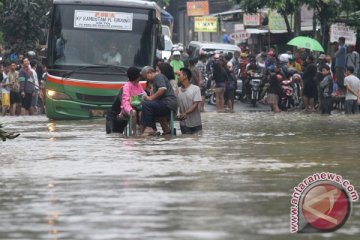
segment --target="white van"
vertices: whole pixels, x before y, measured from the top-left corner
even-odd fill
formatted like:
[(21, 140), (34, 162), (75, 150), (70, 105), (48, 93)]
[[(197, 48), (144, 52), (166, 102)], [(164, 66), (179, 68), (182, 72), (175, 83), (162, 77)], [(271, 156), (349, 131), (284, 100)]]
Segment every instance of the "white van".
[(173, 46), (173, 44), (170, 38), (166, 35), (164, 35), (165, 42), (165, 46), (164, 50), (160, 51), (159, 49), (158, 52), (158, 57), (165, 60), (169, 60), (170, 56), (171, 57)]
[(240, 48), (237, 46), (232, 44), (228, 44), (211, 42), (205, 42), (191, 41), (188, 46), (188, 49), (190, 57), (197, 57), (201, 54), (207, 54), (210, 52), (228, 53), (229, 52), (233, 53), (236, 51), (241, 52)]

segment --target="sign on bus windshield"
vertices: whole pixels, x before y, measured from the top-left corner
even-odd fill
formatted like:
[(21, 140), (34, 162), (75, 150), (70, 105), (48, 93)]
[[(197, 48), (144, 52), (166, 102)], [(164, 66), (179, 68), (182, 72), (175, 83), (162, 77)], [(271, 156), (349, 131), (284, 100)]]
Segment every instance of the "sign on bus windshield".
[(83, 28), (100, 29), (115, 30), (132, 31), (133, 19), (133, 13), (116, 12), (98, 11), (93, 11), (75, 10), (74, 23), (74, 28)]

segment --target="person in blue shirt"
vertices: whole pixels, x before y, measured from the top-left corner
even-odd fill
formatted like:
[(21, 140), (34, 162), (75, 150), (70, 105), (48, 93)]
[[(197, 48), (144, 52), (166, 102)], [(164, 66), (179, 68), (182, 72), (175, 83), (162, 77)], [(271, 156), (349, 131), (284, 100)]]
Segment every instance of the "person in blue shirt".
[(345, 71), (346, 61), (346, 57), (347, 51), (345, 45), (345, 39), (344, 37), (340, 37), (339, 40), (339, 44), (338, 49), (335, 53), (335, 72), (337, 84), (340, 89), (345, 89), (344, 84)]
[(225, 29), (222, 30), (223, 34), (221, 40), (222, 43), (231, 43), (231, 40), (228, 34), (227, 34)]

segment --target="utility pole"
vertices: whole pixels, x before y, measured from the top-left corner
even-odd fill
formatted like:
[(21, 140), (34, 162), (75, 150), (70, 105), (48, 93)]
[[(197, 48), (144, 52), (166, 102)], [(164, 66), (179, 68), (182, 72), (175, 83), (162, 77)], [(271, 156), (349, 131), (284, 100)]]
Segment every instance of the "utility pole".
[(295, 11), (294, 18), (294, 37), (300, 36), (301, 34), (301, 7), (300, 7)]

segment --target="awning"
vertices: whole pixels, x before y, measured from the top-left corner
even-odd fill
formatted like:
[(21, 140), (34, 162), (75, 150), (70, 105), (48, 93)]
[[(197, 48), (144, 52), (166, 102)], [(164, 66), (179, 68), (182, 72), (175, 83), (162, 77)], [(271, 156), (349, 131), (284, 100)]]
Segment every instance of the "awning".
[(246, 31), (247, 32), (251, 34), (261, 34), (268, 33), (268, 30), (261, 29), (251, 28), (247, 28), (245, 29)]
[(237, 10), (233, 10), (222, 12), (210, 14), (210, 16), (229, 15), (231, 14), (242, 13), (245, 11), (241, 9), (235, 9)]
[[(313, 30), (313, 26), (301, 26), (301, 31), (311, 31)], [(287, 33), (287, 30), (271, 30), (270, 32), (274, 34), (285, 33)]]

